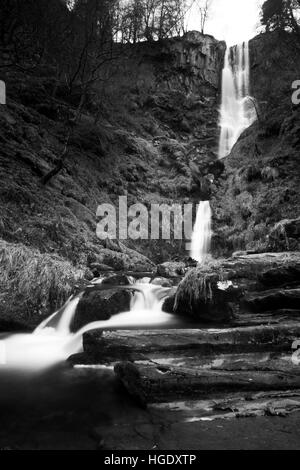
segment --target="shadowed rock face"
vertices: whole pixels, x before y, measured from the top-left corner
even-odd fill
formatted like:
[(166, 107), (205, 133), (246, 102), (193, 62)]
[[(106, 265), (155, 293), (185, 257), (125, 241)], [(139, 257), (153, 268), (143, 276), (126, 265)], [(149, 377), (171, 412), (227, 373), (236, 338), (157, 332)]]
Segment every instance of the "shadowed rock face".
[(282, 309), (293, 310), (300, 310), (300, 291), (299, 287), (294, 289), (276, 289), (268, 291), (259, 292), (255, 292), (250, 294), (245, 297), (244, 302), (244, 307), (248, 310), (255, 312), (274, 311)]
[(149, 43), (140, 43), (126, 48), (126, 64), (124, 60), (123, 78), (126, 79), (126, 75), (130, 75), (135, 86), (145, 93), (151, 88), (152, 92), (178, 90), (204, 97), (215, 97), (219, 94), (221, 82), (221, 75), (226, 47), (225, 42), (216, 40), (213, 36), (202, 34), (196, 31), (192, 31), (179, 38), (167, 39)]
[(190, 31), (181, 39), (175, 39), (166, 43), (162, 50), (163, 53), (171, 53), (174, 57), (172, 65), (176, 73), (171, 84), (175, 87), (185, 86), (188, 93), (194, 93), (206, 96), (214, 96), (220, 89), (221, 72), (223, 67), (224, 57), (226, 46), (224, 42), (217, 41), (215, 38), (209, 35), (203, 35), (197, 31)]
[(95, 285), (86, 290), (79, 302), (77, 307), (75, 316), (71, 326), (71, 331), (77, 331), (89, 323), (105, 320), (109, 320), (113, 315), (130, 310), (130, 305), (132, 297), (131, 291), (125, 289), (125, 286), (129, 286), (130, 282), (127, 276), (123, 274), (117, 274), (115, 275), (107, 276), (102, 282), (101, 284)]
[[(295, 311), (295, 316), (300, 309), (299, 290), (300, 255), (298, 251), (293, 253), (265, 253), (253, 255), (239, 254), (227, 260), (212, 262), (207, 265), (200, 266), (190, 271), (179, 285), (174, 308), (178, 313), (211, 323), (217, 323), (221, 320), (229, 322), (233, 321), (236, 315), (248, 312), (256, 312), (260, 313), (284, 309)], [(276, 289), (270, 290), (274, 276), (278, 279), (273, 285)]]
[(115, 289), (110, 289), (106, 291), (102, 291), (88, 292), (84, 294), (78, 305), (72, 327), (72, 331), (77, 331), (84, 326), (95, 321), (107, 320), (111, 318), (111, 316), (122, 312), (130, 310), (130, 302), (132, 297), (130, 292), (126, 290)]

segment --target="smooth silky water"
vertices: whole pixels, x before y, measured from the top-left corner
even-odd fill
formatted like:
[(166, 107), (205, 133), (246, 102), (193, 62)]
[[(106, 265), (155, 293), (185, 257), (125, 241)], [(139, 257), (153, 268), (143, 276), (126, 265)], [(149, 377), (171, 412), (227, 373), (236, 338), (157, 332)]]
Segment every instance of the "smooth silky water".
[(236, 46), (227, 48), (225, 54), (225, 59), (224, 68), (222, 74), (222, 98), (220, 114), (220, 129), (219, 152), (219, 159), (222, 159), (228, 155), (244, 130), (245, 130), (256, 120), (257, 115), (254, 103), (254, 99), (250, 96), (250, 69), (249, 42), (247, 41)]
[[(0, 440), (9, 446), (11, 441), (18, 442), (27, 448), (35, 440), (40, 443), (44, 432), (46, 441), (41, 444), (43, 448), (55, 447), (66, 449), (68, 445), (73, 446), (75, 442), (67, 443), (68, 433), (64, 432), (61, 440), (55, 438), (60, 432), (60, 426), (68, 427), (68, 419), (72, 422), (71, 436), (86, 436), (93, 425), (109, 425), (113, 419), (126, 411), (130, 420), (136, 411), (136, 404), (126, 393), (114, 376), (113, 369), (104, 365), (84, 366), (73, 366), (67, 361), (68, 357), (82, 351), (82, 337), (85, 332), (97, 329), (108, 330), (119, 329), (126, 330), (133, 329), (178, 328), (184, 324), (181, 320), (162, 311), (162, 304), (170, 289), (151, 284), (149, 278), (146, 283), (135, 283), (129, 286), (119, 286), (133, 291), (130, 311), (115, 315), (110, 320), (91, 323), (75, 333), (70, 330), (82, 294), (69, 299), (63, 308), (53, 314), (39, 325), (32, 334), (0, 334), (0, 414), (2, 418), (2, 430), (0, 427)], [(80, 437), (79, 448), (92, 444), (87, 436), (82, 443)], [(97, 288), (98, 281), (90, 288)], [(89, 427), (85, 434), (84, 426)]]
[(198, 207), (197, 214), (192, 236), (191, 245), (190, 257), (194, 260), (201, 264), (207, 260), (209, 256), (211, 244), (212, 231), (211, 224), (212, 217), (212, 213), (209, 200), (200, 202)]
[(135, 292), (132, 298), (130, 311), (121, 313), (113, 316), (107, 321), (99, 321), (88, 324), (75, 333), (70, 330), (82, 293), (69, 299), (63, 308), (53, 314), (39, 325), (32, 334), (14, 334), (3, 338), (0, 342), (0, 372), (14, 370), (33, 372), (40, 371), (66, 361), (69, 356), (82, 351), (82, 337), (84, 333), (97, 329), (106, 330), (118, 329), (127, 330), (134, 328), (146, 329), (161, 328), (174, 328), (180, 325), (180, 321), (175, 316), (162, 311), (162, 304), (171, 289), (145, 283), (136, 283), (131, 286), (122, 286), (122, 289), (131, 289)]

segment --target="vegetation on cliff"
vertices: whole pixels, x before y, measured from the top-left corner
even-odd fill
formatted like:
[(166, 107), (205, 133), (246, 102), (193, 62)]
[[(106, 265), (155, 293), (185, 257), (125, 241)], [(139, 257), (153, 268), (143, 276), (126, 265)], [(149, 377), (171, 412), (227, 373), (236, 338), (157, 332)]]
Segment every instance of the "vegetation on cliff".
[(294, 35), (287, 32), (276, 31), (259, 35), (250, 42), (251, 66), (251, 92), (256, 100), (259, 111), (259, 120), (243, 133), (228, 158), (224, 159), (225, 169), (218, 192), (214, 194), (212, 203), (215, 216), (215, 247), (217, 253), (231, 253), (237, 250), (263, 251), (288, 249), (293, 250), (299, 249), (299, 231), (297, 230), (284, 247), (281, 242), (276, 243), (273, 238), (277, 224), (288, 219), (296, 220), (299, 216), (300, 203), (298, 190), (300, 182), (299, 178), (300, 120), (300, 108), (292, 103), (292, 84), (298, 77), (300, 66), (300, 47)]

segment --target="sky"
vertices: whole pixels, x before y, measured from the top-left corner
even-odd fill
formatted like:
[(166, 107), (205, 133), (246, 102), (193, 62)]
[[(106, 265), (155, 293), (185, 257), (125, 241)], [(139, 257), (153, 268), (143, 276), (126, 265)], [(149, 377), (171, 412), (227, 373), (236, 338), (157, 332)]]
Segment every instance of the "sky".
[[(264, 0), (211, 0), (212, 4), (210, 16), (205, 29), (205, 33), (213, 35), (217, 40), (225, 40), (229, 45), (233, 45), (249, 39), (256, 35), (259, 24), (260, 6)], [(187, 15), (187, 25), (189, 30), (199, 30), (199, 10), (196, 4)], [(197, 1), (201, 4), (201, 0)]]

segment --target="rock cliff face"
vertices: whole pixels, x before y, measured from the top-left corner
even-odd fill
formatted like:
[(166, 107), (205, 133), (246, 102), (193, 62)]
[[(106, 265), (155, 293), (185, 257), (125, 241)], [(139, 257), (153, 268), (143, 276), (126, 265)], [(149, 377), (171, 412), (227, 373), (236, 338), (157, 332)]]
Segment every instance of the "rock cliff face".
[[(118, 196), (128, 196), (128, 205), (138, 202), (146, 204), (198, 201), (206, 191), (213, 171), (221, 172), (224, 166), (216, 160), (218, 137), (218, 106), (221, 74), (225, 45), (211, 37), (192, 32), (183, 38), (151, 43), (143, 43), (125, 48), (108, 72), (111, 79), (95, 87), (80, 121), (75, 124), (70, 120), (76, 109), (76, 97), (68, 96), (63, 83), (57, 83), (51, 67), (41, 66), (28, 73), (13, 69), (1, 69), (1, 78), (7, 84), (7, 106), (0, 106), (0, 236), (4, 241), (3, 255), (7, 263), (16, 256), (24, 264), (22, 272), (28, 271), (29, 258), (41, 261), (40, 253), (49, 253), (53, 258), (53, 266), (65, 259), (74, 266), (74, 271), (70, 268), (70, 278), (78, 279), (82, 272), (89, 277), (97, 276), (101, 270), (135, 269), (147, 271), (154, 266), (144, 255), (157, 262), (186, 256), (185, 243), (146, 240), (141, 242), (107, 243), (99, 241), (96, 236), (96, 208), (101, 203), (118, 204)], [(8, 286), (1, 307), (3, 313), (11, 306), (25, 315), (36, 311), (43, 313), (53, 310), (63, 299), (57, 300), (56, 285), (60, 291), (59, 279), (52, 269), (46, 273), (52, 290), (47, 291), (45, 302), (35, 308), (35, 290), (39, 269), (31, 270), (32, 277), (26, 284), (26, 290), (16, 299), (7, 294), (23, 288), (25, 282)], [(46, 184), (42, 184), (42, 177), (56, 166), (65, 150), (70, 121), (72, 130), (62, 170)], [(65, 291), (69, 296), (69, 287)]]
[(166, 71), (165, 80), (159, 82), (162, 89), (178, 88), (183, 88), (187, 94), (193, 93), (204, 96), (214, 98), (219, 94), (220, 88), (221, 71), (223, 67), (224, 56), (226, 45), (224, 42), (220, 42), (211, 36), (202, 34), (196, 31), (193, 31), (186, 34), (183, 39), (175, 39), (171, 41), (166, 41), (161, 50), (161, 54), (168, 58), (166, 62), (162, 61), (160, 66)]
[[(300, 108), (292, 104), (292, 83), (299, 78), (300, 64), (300, 46), (295, 37), (289, 34), (270, 33), (258, 36), (250, 42), (251, 66), (251, 92), (257, 103), (259, 118), (255, 124), (244, 132), (228, 157), (224, 161), (225, 171), (220, 182), (220, 186), (212, 201), (215, 217), (215, 245), (216, 253), (231, 253), (237, 250), (272, 251), (293, 250), (299, 249), (299, 229), (297, 230), (300, 206), (299, 192)], [(288, 227), (294, 227), (291, 231)]]
[(225, 42), (217, 41), (214, 37), (202, 34), (196, 31), (186, 33), (183, 37), (163, 40), (155, 42), (146, 42), (128, 46), (121, 50), (125, 60), (119, 59), (123, 70), (122, 76), (124, 83), (130, 78), (132, 92), (136, 87), (141, 92), (158, 90), (165, 91), (176, 90), (190, 94), (194, 93), (202, 96), (215, 97), (220, 93), (221, 74), (226, 46)]
[[(63, 96), (58, 100), (52, 101), (49, 95), (54, 79), (48, 76), (49, 70), (39, 70), (30, 75), (8, 70), (1, 76), (7, 83), (8, 105), (0, 108), (2, 153), (1, 164), (2, 236), (11, 241), (24, 242), (44, 250), (56, 251), (65, 256), (82, 257), (82, 250), (94, 241), (97, 204), (116, 200), (119, 195), (127, 194), (130, 202), (180, 202), (194, 193), (197, 199), (210, 167), (216, 165), (216, 154), (218, 138), (218, 106), (220, 81), (225, 45), (211, 37), (192, 32), (182, 39), (176, 39), (150, 44), (139, 44), (116, 64), (123, 72), (105, 86), (106, 101), (103, 105), (101, 120), (95, 123), (96, 104), (95, 95), (89, 109), (73, 130), (63, 171), (46, 186), (41, 185), (41, 177), (54, 167), (64, 149), (65, 136), (64, 117), (72, 107)], [(48, 227), (62, 225), (56, 237)], [(81, 246), (67, 250), (70, 241)], [(63, 89), (59, 89), (58, 95), (63, 94)], [(63, 226), (66, 230), (62, 240)], [(95, 89), (95, 94), (103, 90)]]

